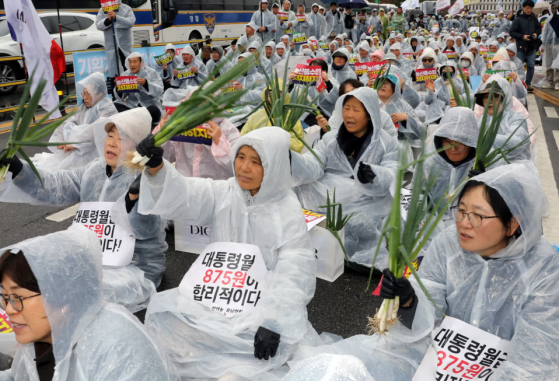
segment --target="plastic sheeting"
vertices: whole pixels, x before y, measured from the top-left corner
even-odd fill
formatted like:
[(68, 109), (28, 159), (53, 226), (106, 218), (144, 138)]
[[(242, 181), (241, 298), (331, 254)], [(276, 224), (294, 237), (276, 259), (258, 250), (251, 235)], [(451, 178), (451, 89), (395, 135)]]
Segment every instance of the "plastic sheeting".
[[(186, 88), (190, 86), (199, 86), (207, 77), (209, 73), (207, 67), (199, 57), (197, 57), (194, 51), (190, 45), (188, 45), (183, 48), (179, 61), (176, 68), (192, 67), (196, 67), (198, 71), (194, 77), (182, 80), (180, 80), (173, 76), (171, 83), (171, 85), (182, 89)], [(192, 61), (187, 65), (184, 61), (182, 54), (188, 54), (192, 56)]]
[(354, 356), (344, 355), (337, 355), (323, 354), (303, 360), (295, 365), (282, 381), (374, 381), (361, 361)]
[[(377, 92), (369, 88), (360, 88), (342, 96), (339, 101), (341, 106), (346, 96), (355, 96), (364, 106), (372, 120), (373, 128), (369, 143), (365, 142), (362, 149), (363, 153), (358, 161), (371, 165), (376, 177), (372, 183), (362, 185), (357, 178), (358, 164), (353, 168), (337, 142), (338, 129), (325, 134), (314, 151), (319, 156), (325, 167), (310, 153), (302, 155), (292, 153), (292, 170), (296, 194), (304, 208), (320, 212), (319, 206), (325, 203), (328, 190), (331, 198), (336, 189), (336, 201), (342, 203), (344, 213), (348, 215), (354, 213), (345, 228), (345, 247), (351, 261), (371, 266), (380, 234), (379, 227), (383, 218), (387, 216), (391, 207), (392, 197), (389, 192), (390, 184), (394, 181), (397, 165), (399, 145), (396, 138), (379, 128), (382, 124)], [(385, 268), (388, 260), (387, 252), (382, 246), (376, 264), (380, 268)], [(337, 120), (343, 120), (342, 107), (337, 107), (334, 113)]]
[[(30, 168), (25, 162), (23, 169), (14, 180), (6, 180), (0, 189), (0, 202), (22, 202), (38, 205), (72, 205), (79, 202), (113, 202), (124, 203), (124, 197), (138, 173), (127, 169), (121, 164), (128, 151), (133, 151), (136, 145), (149, 134), (151, 121), (149, 112), (144, 108), (138, 108), (112, 116), (109, 120), (95, 123), (94, 129), (100, 157), (87, 165), (73, 170), (55, 172), (39, 170), (44, 183), (44, 189)], [(144, 302), (150, 295), (154, 284), (158, 286), (165, 268), (165, 253), (168, 247), (165, 238), (164, 223), (159, 217), (139, 215), (136, 207), (127, 215), (136, 240), (133, 263), (145, 273), (146, 280), (140, 273), (121, 268), (113, 270), (121, 281), (120, 289), (115, 292), (115, 282), (107, 285), (107, 295), (129, 295), (139, 289), (135, 286), (140, 283)], [(121, 141), (121, 153), (119, 163), (110, 177), (107, 176), (107, 165), (104, 158), (104, 142), (107, 135), (104, 127), (110, 122), (114, 123), (119, 130)], [(130, 297), (126, 296), (123, 304), (130, 306)], [(122, 302), (113, 298), (113, 302)]]
[[(102, 294), (102, 278), (101, 251), (98, 239), (94, 233), (83, 227), (72, 227), (67, 230), (25, 241), (7, 248), (24, 254), (39, 284), (45, 309), (52, 331), (53, 350), (56, 366), (53, 381), (86, 381), (95, 380), (114, 381), (127, 379), (134, 380), (149, 380), (178, 381), (179, 377), (164, 353), (150, 337), (137, 319), (121, 306), (104, 302)], [(39, 381), (36, 369), (34, 343), (19, 346), (10, 369), (0, 373), (0, 381)]]
[[(192, 224), (211, 225), (211, 242), (229, 242), (250, 243), (259, 246), (268, 269), (270, 281), (267, 292), (252, 311), (229, 318), (179, 294), (178, 289), (167, 290), (153, 297), (146, 316), (146, 325), (176, 364), (183, 377), (204, 378), (217, 378), (229, 372), (247, 378), (278, 368), (284, 364), (295, 349), (295, 345), (307, 334), (308, 326), (306, 305), (314, 294), (316, 280), (314, 255), (300, 204), (291, 190), (292, 186), (289, 161), (289, 134), (278, 127), (263, 127), (240, 138), (232, 149), (232, 161), (242, 146), (249, 145), (257, 151), (262, 161), (264, 176), (260, 190), (254, 196), (239, 187), (236, 177), (223, 181), (195, 178), (185, 178), (167, 162), (155, 176), (144, 173), (140, 189), (139, 209), (141, 213), (158, 215), (165, 219), (178, 220)], [(260, 325), (281, 335), (281, 342), (276, 356), (266, 361), (254, 358), (254, 335)]]

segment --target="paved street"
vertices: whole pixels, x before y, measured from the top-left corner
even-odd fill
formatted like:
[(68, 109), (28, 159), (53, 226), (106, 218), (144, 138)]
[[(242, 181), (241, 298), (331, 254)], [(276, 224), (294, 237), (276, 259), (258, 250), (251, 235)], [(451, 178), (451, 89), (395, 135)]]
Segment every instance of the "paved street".
[[(371, 295), (372, 290), (365, 291), (367, 278), (359, 274), (347, 271), (333, 283), (317, 280), (317, 290), (314, 298), (308, 307), (309, 319), (319, 333), (326, 332), (334, 333), (346, 337), (364, 333), (368, 315), (372, 314), (379, 304), (379, 299)], [(541, 126), (537, 133), (538, 137), (538, 166), (550, 205), (550, 216), (544, 220), (544, 233), (549, 240), (559, 242), (559, 198), (558, 194), (559, 164), (559, 92), (552, 91), (548, 92), (537, 91), (536, 95), (529, 95), (528, 102), (531, 119), (537, 127)], [(46, 218), (69, 207), (48, 207), (1, 203), (0, 210), (0, 248), (25, 239), (65, 229), (71, 224), (70, 212), (67, 218), (59, 222), (50, 221)], [(169, 246), (167, 260), (167, 269), (160, 290), (177, 287), (185, 273), (196, 258), (194, 254), (183, 253), (175, 250), (173, 232), (166, 235)], [(0, 133), (0, 147), (5, 146), (8, 135)], [(30, 156), (42, 150), (28, 149)], [(374, 285), (379, 281), (375, 276)]]

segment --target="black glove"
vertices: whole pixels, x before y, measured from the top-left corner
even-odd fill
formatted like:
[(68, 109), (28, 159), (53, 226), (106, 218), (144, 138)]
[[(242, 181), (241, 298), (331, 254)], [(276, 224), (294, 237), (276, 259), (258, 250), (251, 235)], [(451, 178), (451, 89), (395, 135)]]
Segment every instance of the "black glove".
[[(0, 161), (0, 166), (5, 166), (9, 165), (9, 167), (8, 171), (12, 173), (12, 179), (15, 179), (16, 177), (20, 172), (23, 168), (23, 164), (20, 159), (15, 156), (12, 158), (5, 158), (1, 160)], [(5, 149), (0, 152), (0, 156), (4, 153)]]
[(473, 170), (473, 169), (469, 171), (468, 177), (471, 178), (472, 178), (481, 174), (485, 172), (481, 170)]
[(136, 204), (139, 199), (139, 198), (132, 200), (130, 198), (130, 194), (135, 195), (139, 195), (140, 189), (141, 177), (141, 173), (134, 181), (129, 188), (129, 190), (125, 197), (125, 201), (127, 213), (130, 213)]
[(163, 156), (164, 150), (160, 147), (155, 147), (154, 135), (150, 134), (136, 146), (136, 149), (139, 154), (145, 157), (149, 157), (151, 159), (146, 163), (146, 167), (155, 168), (161, 165), (163, 161)]
[(263, 327), (259, 327), (255, 335), (254, 348), (254, 356), (259, 359), (263, 359), (267, 360), (271, 357), (275, 357), (280, 341), (280, 335), (274, 332)]
[(404, 305), (410, 301), (414, 296), (415, 292), (409, 280), (404, 277), (400, 278), (396, 278), (392, 272), (388, 269), (384, 269), (383, 273), (384, 277), (381, 285), (380, 296), (385, 299), (393, 299), (398, 295), (400, 299), (400, 306)]
[(363, 184), (370, 183), (374, 180), (376, 176), (372, 169), (370, 165), (360, 162), (357, 175), (359, 181)]

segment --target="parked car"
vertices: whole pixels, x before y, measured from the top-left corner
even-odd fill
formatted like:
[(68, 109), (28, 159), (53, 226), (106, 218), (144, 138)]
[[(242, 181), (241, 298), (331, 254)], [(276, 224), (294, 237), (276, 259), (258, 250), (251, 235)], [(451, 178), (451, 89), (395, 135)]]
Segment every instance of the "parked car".
[[(74, 12), (60, 12), (60, 22), (62, 29), (62, 34), (64, 50), (66, 52), (99, 48), (104, 48), (104, 39), (103, 32), (96, 29), (95, 22), (95, 16), (86, 13)], [(21, 51), (18, 43), (12, 40), (7, 23), (6, 17), (0, 17), (0, 58), (7, 57), (21, 56)], [(13, 61), (0, 61), (0, 84), (15, 81), (24, 78), (23, 62), (15, 60)], [(58, 17), (57, 12), (43, 12), (38, 15), (48, 31), (56, 42), (61, 45), (60, 39)], [(5, 95), (13, 93), (17, 88), (17, 86), (7, 86), (5, 87), (0, 87), (0, 95)], [(66, 63), (72, 65), (72, 55), (66, 55)]]

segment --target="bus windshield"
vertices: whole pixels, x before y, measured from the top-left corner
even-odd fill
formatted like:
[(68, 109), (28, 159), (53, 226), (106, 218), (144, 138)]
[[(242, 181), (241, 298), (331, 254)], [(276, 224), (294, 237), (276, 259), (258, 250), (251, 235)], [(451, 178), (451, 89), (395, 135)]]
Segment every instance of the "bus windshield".
[(9, 30), (7, 20), (1, 20), (0, 23), (0, 37), (3, 37), (9, 34), (10, 33)]

